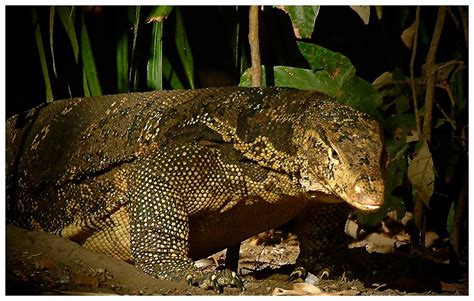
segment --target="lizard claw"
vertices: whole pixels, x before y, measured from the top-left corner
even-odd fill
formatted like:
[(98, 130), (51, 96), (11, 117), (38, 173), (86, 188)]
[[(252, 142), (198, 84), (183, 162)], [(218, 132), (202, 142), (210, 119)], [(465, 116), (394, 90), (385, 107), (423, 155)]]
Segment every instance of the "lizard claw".
[(290, 274), (289, 279), (289, 281), (298, 282), (304, 282), (305, 278), (307, 277), (308, 273), (306, 269), (302, 267), (298, 267)]
[(238, 287), (242, 292), (244, 289), (243, 280), (234, 272), (229, 270), (224, 270), (222, 271), (216, 271), (204, 273), (195, 274), (191, 274), (186, 276), (186, 281), (189, 285), (194, 286), (198, 286), (205, 289), (209, 289), (211, 288), (218, 293), (222, 293), (225, 286)]

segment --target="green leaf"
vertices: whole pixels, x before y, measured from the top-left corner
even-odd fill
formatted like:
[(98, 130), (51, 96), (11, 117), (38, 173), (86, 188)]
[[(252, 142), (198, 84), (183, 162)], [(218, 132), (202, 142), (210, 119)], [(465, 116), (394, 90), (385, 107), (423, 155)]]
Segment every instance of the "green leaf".
[[(251, 73), (252, 75), (252, 70), (253, 69), (249, 68), (248, 69), (244, 71), (240, 78), (239, 87), (252, 87), (251, 78), (252, 80)], [(262, 87), (266, 87), (267, 86), (266, 81), (266, 77), (264, 76), (262, 76), (262, 81), (261, 85)], [(265, 74), (266, 71), (265, 66), (262, 66), (262, 75)]]
[(353, 76), (346, 80), (341, 88), (337, 93), (336, 97), (337, 101), (341, 103), (346, 104), (358, 110), (366, 113), (378, 120), (381, 121), (383, 120), (382, 115), (378, 112), (377, 108), (382, 104), (382, 95), (376, 90), (373, 87), (370, 83), (364, 80), (357, 76)]
[(178, 76), (172, 67), (169, 61), (166, 56), (163, 55), (162, 60), (163, 75), (167, 80), (172, 88), (173, 89), (184, 89), (184, 86), (180, 80)]
[(278, 6), (276, 7), (286, 12), (290, 17), (295, 35), (298, 39), (305, 38), (310, 38), (314, 29), (315, 23), (317, 17), (319, 12), (320, 6)]
[[(275, 86), (295, 88), (305, 90), (316, 90), (331, 96), (335, 96), (338, 90), (337, 86), (334, 83), (329, 75), (326, 71), (319, 71), (315, 73), (312, 70), (285, 66), (275, 66), (273, 70), (274, 74), (273, 75)], [(251, 87), (251, 68), (249, 68), (241, 75), (239, 86), (244, 87)], [(264, 75), (262, 81), (262, 86), (267, 86), (266, 77)], [(262, 74), (265, 74), (266, 69), (262, 65)]]
[(402, 94), (394, 100), (397, 114), (405, 113), (406, 112), (410, 110), (410, 100), (408, 96), (403, 94)]
[(344, 81), (353, 76), (356, 72), (355, 68), (347, 57), (339, 53), (331, 51), (315, 44), (302, 42), (296, 42), (300, 51), (309, 64), (313, 71), (322, 70), (326, 70), (330, 74), (332, 78), (339, 87), (342, 87)]
[(41, 34), (40, 25), (38, 21), (38, 17), (37, 12), (35, 8), (31, 8), (30, 12), (32, 17), (32, 21), (34, 28), (34, 33), (35, 39), (38, 49), (38, 53), (40, 61), (43, 77), (45, 83), (46, 97), (46, 101), (49, 102), (53, 101), (53, 95), (49, 75), (44, 47)]
[(56, 12), (57, 12), (61, 22), (69, 38), (71, 45), (74, 54), (75, 62), (78, 63), (79, 53), (79, 48), (76, 34), (74, 24), (73, 16), (74, 8), (69, 6), (60, 6), (56, 7)]
[(121, 35), (118, 41), (116, 49), (116, 53), (117, 75), (117, 88), (119, 93), (124, 93), (129, 91), (128, 80), (129, 65), (128, 58), (128, 33), (126, 32)]
[(54, 49), (53, 45), (54, 35), (54, 26), (55, 10), (54, 6), (51, 6), (50, 8), (49, 27), (49, 35), (50, 49), (52, 58), (52, 62), (53, 72), (56, 78), (57, 78), (57, 73), (55, 61)]
[(183, 66), (186, 77), (191, 88), (194, 89), (195, 86), (194, 81), (194, 66), (193, 57), (190, 46), (185, 29), (182, 16), (181, 15), (181, 11), (178, 7), (175, 11), (176, 11), (176, 21), (175, 42), (179, 57)]
[(162, 90), (162, 73), (163, 75), (162, 66), (162, 35), (163, 23), (159, 22), (153, 22), (152, 35), (150, 51), (150, 56), (148, 61), (147, 70), (147, 80), (148, 88), (156, 90)]
[[(132, 23), (134, 24), (134, 31), (133, 36), (132, 51), (131, 55), (132, 61), (132, 65), (130, 69), (129, 70), (129, 82), (133, 82), (133, 91), (137, 90), (138, 84), (138, 72), (137, 68), (134, 64), (135, 52), (137, 39), (138, 35), (140, 16), (141, 8), (140, 6), (136, 6), (134, 12), (134, 18)], [(130, 8), (129, 11), (130, 12), (133, 8)]]
[[(86, 26), (85, 21), (83, 16), (82, 19), (81, 42), (81, 56), (84, 69), (84, 78), (87, 82), (88, 89), (90, 90), (90, 94), (94, 96), (102, 95), (102, 93), (99, 81), (91, 45)], [(86, 89), (84, 91), (86, 94)]]
[(156, 6), (152, 8), (152, 9), (146, 20), (148, 22), (146, 23), (155, 22), (161, 22), (165, 19), (166, 19), (173, 9), (173, 6)]
[[(415, 119), (414, 114), (398, 114), (386, 118), (383, 124), (383, 128), (390, 132), (395, 132), (396, 129), (403, 129), (405, 132), (409, 130), (415, 129), (416, 123)], [(399, 140), (405, 141), (405, 136), (407, 135), (402, 135)]]
[(453, 234), (452, 233), (454, 226), (454, 220), (456, 208), (456, 205), (454, 201), (451, 204), (448, 214), (447, 219), (447, 229), (449, 234)]
[(401, 141), (397, 143), (391, 140), (385, 142), (387, 151), (390, 155), (391, 161), (390, 161), (385, 174), (386, 178), (385, 186), (386, 192), (392, 193), (397, 187), (402, 185), (404, 180), (407, 169), (407, 157), (406, 155), (408, 148), (407, 144), (405, 142)]
[(337, 100), (341, 103), (346, 104), (370, 115), (379, 120), (383, 119), (380, 113), (376, 108), (382, 105), (382, 96), (378, 91), (374, 89), (372, 85), (366, 81), (356, 76), (352, 76), (347, 80), (345, 80), (343, 85), (338, 91), (336, 96)]
[(88, 84), (86, 75), (85, 68), (83, 68), (83, 84), (84, 94), (86, 97), (90, 97), (91, 95), (91, 94)]
[(313, 72), (312, 70), (292, 67), (282, 66), (274, 66), (274, 72), (275, 86), (296, 88), (306, 90), (316, 90), (331, 96), (335, 96), (338, 90), (338, 88), (335, 84), (330, 75), (325, 71), (321, 71)]

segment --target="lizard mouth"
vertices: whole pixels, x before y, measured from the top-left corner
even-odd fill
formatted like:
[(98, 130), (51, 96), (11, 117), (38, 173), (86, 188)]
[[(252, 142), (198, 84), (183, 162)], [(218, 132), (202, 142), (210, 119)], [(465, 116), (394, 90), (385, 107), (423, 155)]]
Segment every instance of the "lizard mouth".
[(363, 186), (364, 185), (356, 184), (354, 187), (354, 191), (349, 196), (347, 201), (350, 205), (359, 210), (368, 212), (377, 210), (383, 205), (384, 197), (383, 199), (384, 193), (383, 185), (378, 185), (378, 183), (374, 183), (374, 186), (370, 189)]
[(378, 210), (383, 204), (383, 193), (379, 194), (372, 195), (362, 192), (356, 193), (344, 199), (341, 197), (335, 194), (312, 190), (305, 193), (309, 199), (316, 200), (319, 202), (330, 203), (341, 203), (345, 202), (352, 207), (358, 210), (366, 212), (372, 212)]
[(363, 211), (367, 212), (379, 210), (378, 209), (382, 206), (380, 205), (366, 204), (356, 203), (348, 203), (348, 204), (357, 209)]

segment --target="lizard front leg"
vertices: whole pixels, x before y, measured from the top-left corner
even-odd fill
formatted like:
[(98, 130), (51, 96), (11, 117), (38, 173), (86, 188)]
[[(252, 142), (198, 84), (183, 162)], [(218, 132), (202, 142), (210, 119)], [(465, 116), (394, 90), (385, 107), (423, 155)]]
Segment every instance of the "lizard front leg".
[(327, 273), (331, 279), (342, 274), (347, 270), (346, 261), (346, 256), (348, 255), (347, 238), (344, 229), (350, 209), (345, 203), (317, 203), (309, 205), (296, 219), (295, 229), (300, 243), (300, 253), (296, 262), (297, 268), (289, 278), (293, 278), (305, 270), (309, 271), (317, 275), (321, 276)]
[[(196, 178), (206, 179), (203, 173), (210, 173), (197, 167), (196, 162), (200, 156), (200, 152), (206, 152), (204, 148), (192, 145), (163, 149), (134, 163), (134, 167), (130, 175), (129, 197), (131, 201), (131, 215), (130, 224), (131, 248), (132, 256), (137, 267), (147, 273), (155, 277), (170, 280), (185, 280), (192, 284), (197, 284), (203, 288), (212, 287), (217, 290), (221, 291), (223, 286), (228, 285), (242, 287), (242, 282), (234, 272), (224, 271), (217, 271), (206, 274), (201, 273), (194, 265), (192, 260), (188, 257), (189, 251), (190, 215), (193, 209), (190, 204), (189, 196), (186, 192)], [(180, 153), (193, 153), (195, 156), (179, 156)], [(206, 156), (213, 155), (207, 152)], [(201, 183), (200, 187), (207, 186)], [(192, 177), (189, 176), (192, 169)]]

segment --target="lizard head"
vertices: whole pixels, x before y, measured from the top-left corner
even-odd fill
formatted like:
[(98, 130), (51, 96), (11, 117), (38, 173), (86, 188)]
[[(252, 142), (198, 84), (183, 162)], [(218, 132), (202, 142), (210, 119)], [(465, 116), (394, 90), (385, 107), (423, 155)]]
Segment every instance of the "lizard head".
[(309, 110), (303, 121), (306, 126), (301, 128), (299, 141), (303, 147), (299, 156), (302, 160), (301, 177), (300, 183), (309, 192), (322, 192), (326, 194), (333, 195), (345, 201), (350, 205), (360, 210), (371, 211), (378, 209), (383, 204), (384, 192), (384, 184), (382, 174), (382, 153), (383, 149), (382, 132), (378, 123), (370, 118), (367, 114), (359, 112), (349, 107), (329, 102), (324, 102), (313, 111)]
[[(245, 97), (232, 97), (234, 109), (219, 117), (219, 122), (207, 125), (221, 133), (225, 141), (233, 141), (235, 147), (248, 159), (268, 168), (282, 172), (297, 175), (300, 184), (309, 197), (314, 197), (322, 201), (344, 201), (353, 207), (366, 211), (376, 210), (383, 204), (384, 194), (384, 184), (381, 165), (383, 146), (381, 129), (378, 123), (367, 115), (347, 106), (336, 103), (328, 96), (315, 91), (309, 91), (275, 88), (261, 90), (249, 90), (250, 106)], [(235, 102), (242, 98), (243, 103)], [(239, 96), (246, 95), (244, 91)]]

